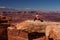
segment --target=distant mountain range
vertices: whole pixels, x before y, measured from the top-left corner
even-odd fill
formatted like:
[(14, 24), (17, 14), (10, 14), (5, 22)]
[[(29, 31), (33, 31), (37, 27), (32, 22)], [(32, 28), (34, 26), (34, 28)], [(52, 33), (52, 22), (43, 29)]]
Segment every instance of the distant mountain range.
[(53, 21), (60, 22), (60, 13), (56, 12), (47, 12), (39, 11), (35, 11), (31, 10), (33, 11), (29, 10), (31, 11), (25, 10), (19, 10), (19, 11), (14, 9), (8, 8), (0, 8), (0, 14), (4, 15), (2, 16), (7, 16), (12, 18), (12, 21), (16, 22), (20, 22), (25, 20), (32, 19), (32, 21), (35, 17), (36, 13), (40, 13), (39, 14), (42, 20), (43, 19), (45, 21)]

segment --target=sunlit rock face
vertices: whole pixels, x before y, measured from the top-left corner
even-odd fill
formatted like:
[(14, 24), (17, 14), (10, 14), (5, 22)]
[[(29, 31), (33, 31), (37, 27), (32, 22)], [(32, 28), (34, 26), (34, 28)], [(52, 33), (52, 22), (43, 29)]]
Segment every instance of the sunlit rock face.
[(46, 25), (43, 24), (45, 23), (35, 20), (37, 21), (30, 20), (26, 20), (26, 21), (19, 23), (16, 25), (17, 29), (26, 30), (24, 31), (33, 32), (37, 32), (35, 31), (39, 32), (44, 31), (46, 26)]
[[(54, 34), (57, 38), (60, 38), (60, 22), (43, 22), (30, 20), (26, 20), (26, 21), (19, 23), (18, 22), (16, 26), (17, 28), (18, 29), (19, 29), (30, 32), (45, 32), (47, 37), (48, 36), (49, 36), (50, 33), (52, 33), (51, 36), (54, 32)], [(51, 32), (52, 30), (53, 32)]]
[[(55, 39), (59, 39), (60, 38), (60, 22), (47, 22), (47, 21), (41, 22), (36, 20), (35, 22), (34, 20), (27, 20), (20, 23), (17, 23), (16, 26), (13, 27), (10, 27), (8, 28), (8, 33), (9, 35), (18, 35), (19, 37), (21, 36), (21, 37), (24, 37), (28, 39), (28, 33), (27, 32), (45, 32), (47, 38), (49, 36)], [(16, 27), (16, 29), (14, 27)], [(19, 32), (19, 31), (21, 31)], [(14, 30), (13, 29), (14, 29)], [(11, 32), (12, 31), (12, 32)], [(10, 34), (11, 33), (11, 34)], [(12, 33), (13, 33), (13, 34)], [(19, 35), (20, 35), (20, 36)], [(9, 36), (10, 37), (10, 36)], [(14, 37), (15, 37), (15, 36)], [(11, 38), (10, 38), (11, 39)], [(20, 39), (19, 40), (20, 40)], [(37, 40), (37, 39), (36, 40)]]
[(55, 25), (59, 25), (60, 23), (58, 22), (47, 22), (43, 21), (45, 22), (40, 22), (39, 20), (33, 21), (35, 20), (27, 20), (20, 23), (17, 23), (16, 25), (17, 29), (26, 29), (28, 26), (28, 28), (33, 27), (39, 27), (43, 25), (44, 26)]
[(49, 36), (50, 34), (50, 37), (53, 37), (57, 39), (60, 39), (60, 24), (56, 25), (58, 24), (54, 25), (48, 25), (46, 28), (46, 36)]

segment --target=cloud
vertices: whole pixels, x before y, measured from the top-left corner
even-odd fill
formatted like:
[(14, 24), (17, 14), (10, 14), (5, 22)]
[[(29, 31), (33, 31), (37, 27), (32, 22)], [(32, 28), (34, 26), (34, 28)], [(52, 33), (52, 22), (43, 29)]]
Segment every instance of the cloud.
[(4, 6), (0, 6), (0, 8), (7, 8)]

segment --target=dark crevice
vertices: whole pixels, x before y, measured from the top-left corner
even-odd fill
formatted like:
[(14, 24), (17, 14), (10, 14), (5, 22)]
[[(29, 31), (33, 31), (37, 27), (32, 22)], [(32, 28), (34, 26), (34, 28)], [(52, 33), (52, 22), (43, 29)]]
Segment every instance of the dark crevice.
[(44, 33), (32, 32), (33, 33), (28, 33), (28, 39), (31, 40), (38, 38), (45, 36), (45, 33)]

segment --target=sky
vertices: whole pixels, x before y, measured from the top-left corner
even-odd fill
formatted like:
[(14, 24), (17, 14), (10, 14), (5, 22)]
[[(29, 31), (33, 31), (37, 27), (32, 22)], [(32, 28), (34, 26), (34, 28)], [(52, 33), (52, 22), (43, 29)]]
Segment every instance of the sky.
[(5, 8), (5, 7), (18, 9), (30, 9), (43, 10), (49, 10), (60, 11), (60, 0), (0, 0), (0, 8)]

